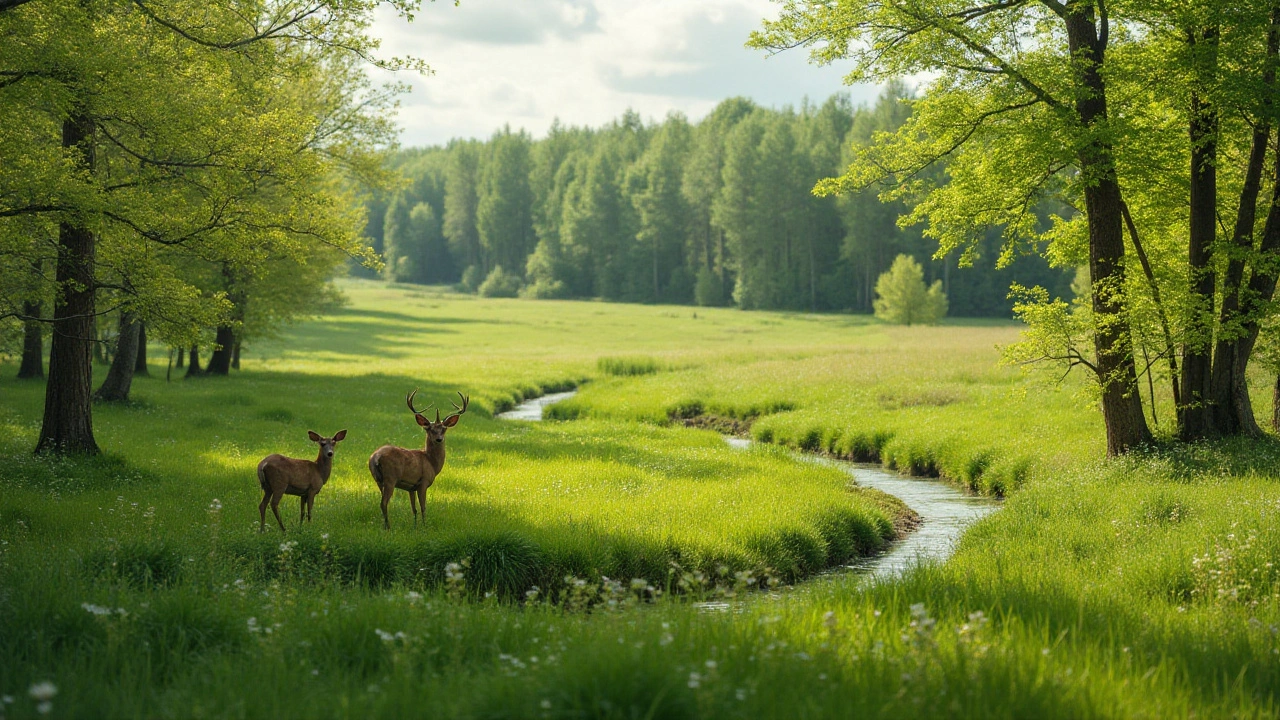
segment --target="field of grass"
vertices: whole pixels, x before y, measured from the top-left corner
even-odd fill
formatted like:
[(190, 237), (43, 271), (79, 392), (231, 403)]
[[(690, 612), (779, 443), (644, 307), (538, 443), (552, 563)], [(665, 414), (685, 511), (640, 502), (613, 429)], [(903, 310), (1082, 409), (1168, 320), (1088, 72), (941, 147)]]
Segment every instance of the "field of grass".
[[(490, 300), (370, 283), (349, 283), (350, 306), (250, 349), (243, 372), (226, 379), (139, 379), (134, 406), (94, 408), (102, 459), (57, 461), (31, 458), (43, 393), (0, 363), (0, 697), (3, 717), (39, 717), (28, 688), (47, 679), (57, 687), (50, 717), (847, 717), (851, 716), (1064, 717), (1275, 716), (1280, 709), (1280, 442), (1241, 442), (1162, 450), (1116, 462), (1102, 461), (1101, 422), (1073, 389), (1049, 389), (997, 364), (996, 344), (1015, 340), (1017, 328), (993, 323), (895, 329), (858, 318), (585, 303)], [(867, 459), (1005, 494), (1004, 508), (969, 530), (951, 559), (878, 584), (842, 574), (751, 592), (758, 583), (795, 581), (884, 544), (906, 511), (884, 495), (847, 489), (847, 475), (768, 448), (733, 452), (714, 432), (680, 426), (690, 416), (746, 419), (756, 439)], [(455, 389), (471, 393), (473, 407), (449, 436), (447, 468), (427, 494), (427, 522), (415, 528), (403, 493), (393, 502), (392, 530), (384, 533), (365, 459), (378, 444), (422, 442), (402, 399), (410, 388), (441, 405)], [(328, 434), (349, 429), (311, 525), (297, 530), (294, 501), (281, 504), (290, 533), (257, 534), (255, 463), (268, 452), (308, 455), (307, 428)], [(570, 422), (513, 425), (490, 417), (519, 399), (575, 384), (583, 391), (548, 412)], [(689, 600), (732, 598), (733, 611), (707, 614)]]

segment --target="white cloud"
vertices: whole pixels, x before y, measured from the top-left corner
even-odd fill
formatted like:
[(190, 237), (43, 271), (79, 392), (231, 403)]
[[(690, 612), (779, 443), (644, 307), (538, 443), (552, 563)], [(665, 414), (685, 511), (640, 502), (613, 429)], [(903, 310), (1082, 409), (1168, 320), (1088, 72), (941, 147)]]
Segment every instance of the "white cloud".
[(856, 102), (870, 101), (877, 91), (870, 86), (844, 87), (841, 78), (848, 68), (812, 66), (801, 49), (772, 56), (743, 47), (749, 33), (774, 11), (770, 0), (464, 0), (459, 7), (444, 0), (425, 4), (411, 25), (387, 12), (379, 15), (372, 31), (382, 38), (385, 55), (412, 55), (425, 59), (435, 71), (431, 77), (398, 76), (414, 88), (403, 100), (399, 118), (404, 145), (440, 144), (454, 137), (486, 137), (506, 123), (541, 136), (555, 117), (570, 125), (602, 125), (630, 107), (646, 117), (659, 118), (678, 110), (696, 120), (725, 98), (741, 94), (767, 106), (796, 105), (806, 96), (819, 102), (836, 91), (849, 90)]

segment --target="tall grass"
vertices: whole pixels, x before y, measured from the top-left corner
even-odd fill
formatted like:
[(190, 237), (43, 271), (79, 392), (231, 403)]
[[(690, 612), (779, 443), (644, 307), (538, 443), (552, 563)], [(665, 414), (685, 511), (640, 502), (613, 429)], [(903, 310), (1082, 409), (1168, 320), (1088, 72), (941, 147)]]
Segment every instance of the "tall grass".
[(620, 357), (602, 357), (597, 360), (597, 369), (605, 376), (630, 376), (649, 375), (659, 372), (660, 364), (655, 358), (647, 356), (622, 356)]

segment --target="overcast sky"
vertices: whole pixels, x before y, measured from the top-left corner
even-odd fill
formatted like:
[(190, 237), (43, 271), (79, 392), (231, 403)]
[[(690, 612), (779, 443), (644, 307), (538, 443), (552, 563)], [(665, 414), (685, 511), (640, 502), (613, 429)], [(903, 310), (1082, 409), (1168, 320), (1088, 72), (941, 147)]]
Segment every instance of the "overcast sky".
[(397, 78), (413, 85), (413, 93), (403, 98), (399, 118), (404, 146), (439, 144), (455, 137), (487, 137), (506, 123), (541, 137), (556, 116), (565, 124), (599, 126), (631, 107), (647, 119), (659, 119), (676, 109), (696, 121), (726, 97), (742, 95), (768, 106), (798, 105), (804, 97), (820, 102), (837, 91), (848, 91), (856, 104), (873, 100), (877, 89), (867, 86), (846, 88), (841, 81), (846, 68), (810, 66), (803, 49), (773, 56), (743, 47), (749, 33), (777, 11), (769, 0), (463, 0), (459, 7), (449, 0), (426, 2), (411, 24), (387, 12), (379, 16), (372, 31), (383, 40), (382, 55), (412, 55), (426, 60), (435, 72), (430, 78), (402, 72)]

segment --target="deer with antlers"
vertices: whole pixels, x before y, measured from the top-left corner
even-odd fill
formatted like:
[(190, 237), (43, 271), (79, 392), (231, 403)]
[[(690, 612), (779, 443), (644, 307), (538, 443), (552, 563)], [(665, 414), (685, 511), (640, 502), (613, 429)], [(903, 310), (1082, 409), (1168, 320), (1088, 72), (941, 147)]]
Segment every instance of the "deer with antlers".
[(369, 469), (382, 494), (381, 505), (385, 529), (390, 529), (388, 507), (396, 488), (408, 491), (416, 524), (419, 514), (419, 506), (425, 521), (425, 493), (442, 470), (445, 462), (445, 448), (444, 443), (446, 431), (457, 424), (461, 415), (465, 413), (470, 399), (459, 391), (461, 406), (453, 403), (455, 412), (442, 420), (437, 408), (435, 422), (431, 421), (413, 406), (416, 389), (407, 396), (406, 403), (427, 436), (423, 450), (413, 450), (390, 445), (385, 445), (376, 450), (369, 459)]
[(301, 504), (300, 526), (304, 520), (310, 520), (315, 497), (322, 489), (331, 474), (333, 457), (336, 444), (346, 438), (346, 430), (342, 430), (331, 437), (323, 437), (313, 431), (308, 431), (309, 440), (319, 444), (319, 454), (315, 461), (291, 458), (278, 454), (269, 455), (260, 462), (257, 469), (257, 474), (264, 496), (260, 504), (260, 532), (265, 531), (265, 513), (268, 501), (283, 533), (286, 529), (278, 511), (279, 500), (286, 494), (299, 496)]

